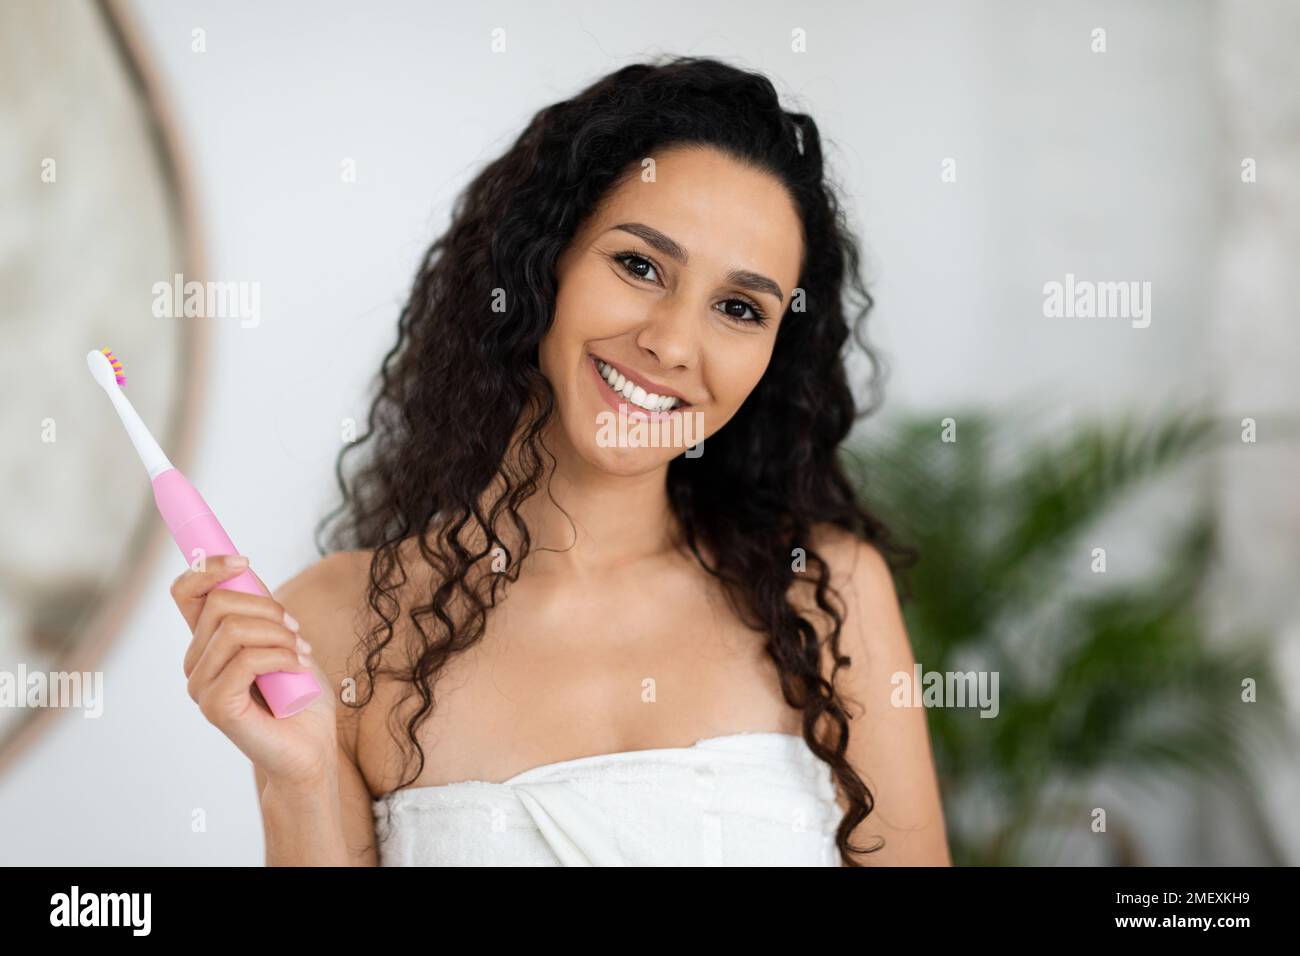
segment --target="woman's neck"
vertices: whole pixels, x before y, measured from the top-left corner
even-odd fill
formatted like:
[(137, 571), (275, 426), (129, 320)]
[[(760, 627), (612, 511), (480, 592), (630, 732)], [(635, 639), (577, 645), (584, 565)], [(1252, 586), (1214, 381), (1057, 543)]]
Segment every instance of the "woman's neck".
[(521, 506), (520, 513), (533, 539), (529, 561), (533, 570), (545, 574), (566, 574), (583, 578), (634, 565), (677, 549), (677, 523), (667, 495), (667, 465), (639, 475), (617, 476), (590, 466), (562, 437), (546, 440), (556, 459), (554, 465), (545, 457), (547, 469), (538, 491)]

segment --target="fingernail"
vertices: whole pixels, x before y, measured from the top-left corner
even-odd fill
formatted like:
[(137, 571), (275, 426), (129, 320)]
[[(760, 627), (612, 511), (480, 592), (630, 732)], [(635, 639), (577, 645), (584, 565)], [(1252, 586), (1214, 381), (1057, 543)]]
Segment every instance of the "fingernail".
[(299, 636), (296, 640), (298, 651), (304, 654), (309, 654), (311, 651), (311, 645)]
[(286, 610), (284, 613), (284, 621), (286, 626), (292, 630), (297, 631), (299, 630), (299, 624)]
[(310, 665), (308, 660), (301, 654), (299, 654), (298, 659), (301, 665), (305, 667), (309, 667)]
[(245, 567), (249, 564), (249, 560), (246, 556), (240, 555), (231, 555), (226, 558), (228, 565), (232, 567), (236, 567), (240, 568)]

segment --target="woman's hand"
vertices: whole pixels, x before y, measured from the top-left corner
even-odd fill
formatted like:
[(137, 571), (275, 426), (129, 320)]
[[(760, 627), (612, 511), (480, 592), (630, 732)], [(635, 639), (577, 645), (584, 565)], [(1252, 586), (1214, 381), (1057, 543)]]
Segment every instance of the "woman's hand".
[(317, 787), (337, 779), (337, 734), (333, 694), (324, 691), (306, 709), (280, 720), (272, 716), (254, 682), (258, 675), (278, 671), (311, 671), (324, 689), (328, 681), (300, 643), (296, 622), (274, 598), (216, 589), (221, 582), (245, 571), (248, 559), (235, 556), (211, 556), (204, 571), (186, 570), (173, 584), (170, 593), (194, 635), (183, 661), (189, 692), (206, 719), (224, 733), (270, 781), (277, 785)]

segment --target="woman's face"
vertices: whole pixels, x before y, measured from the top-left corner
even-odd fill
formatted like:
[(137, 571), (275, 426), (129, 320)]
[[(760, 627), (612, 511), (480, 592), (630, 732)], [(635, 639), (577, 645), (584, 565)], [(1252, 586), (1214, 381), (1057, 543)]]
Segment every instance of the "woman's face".
[(588, 463), (611, 474), (635, 475), (660, 467), (728, 422), (761, 378), (770, 360), (780, 319), (792, 299), (802, 254), (802, 227), (794, 205), (779, 181), (711, 149), (673, 148), (655, 156), (654, 179), (640, 171), (608, 195), (558, 261), (555, 320), (540, 346), (540, 366), (557, 394), (560, 438)]

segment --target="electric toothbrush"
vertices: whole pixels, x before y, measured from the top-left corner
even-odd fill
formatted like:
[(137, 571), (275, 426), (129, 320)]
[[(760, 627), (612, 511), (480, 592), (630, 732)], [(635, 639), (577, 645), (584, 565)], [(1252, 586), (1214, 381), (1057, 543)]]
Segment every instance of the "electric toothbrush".
[[(126, 380), (120, 361), (107, 348), (87, 353), (87, 364), (92, 376), (110, 398), (150, 478), (157, 508), (187, 563), (200, 556), (238, 554), (237, 550), (211, 510), (195, 488), (167, 458), (123, 392)], [(278, 718), (289, 717), (307, 707), (322, 691), (312, 672), (279, 671), (258, 676), (255, 682), (274, 716)], [(267, 594), (250, 570), (246, 569), (238, 575), (222, 582), (216, 587), (260, 596)]]

